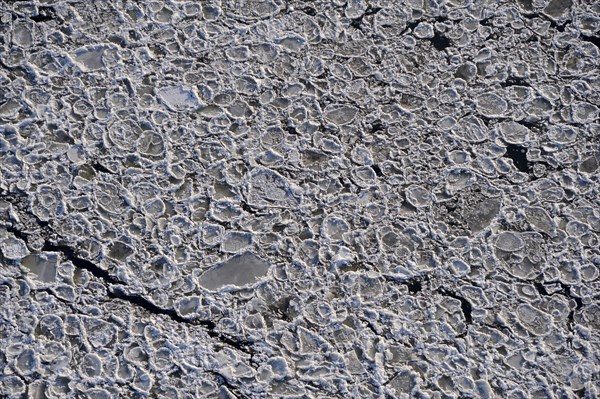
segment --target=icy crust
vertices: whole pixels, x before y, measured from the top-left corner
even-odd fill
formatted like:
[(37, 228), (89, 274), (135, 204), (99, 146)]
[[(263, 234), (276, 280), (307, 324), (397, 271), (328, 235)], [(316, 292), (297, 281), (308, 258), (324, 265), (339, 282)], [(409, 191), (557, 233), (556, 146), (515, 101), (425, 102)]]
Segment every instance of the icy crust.
[(0, 346), (0, 397), (71, 398), (272, 398), (559, 398), (599, 396), (600, 244), (599, 52), (600, 8), (593, 2), (554, 0), (504, 2), (468, 1), (327, 1), (229, 0), (204, 2), (121, 1), (21, 1), (0, 3)]

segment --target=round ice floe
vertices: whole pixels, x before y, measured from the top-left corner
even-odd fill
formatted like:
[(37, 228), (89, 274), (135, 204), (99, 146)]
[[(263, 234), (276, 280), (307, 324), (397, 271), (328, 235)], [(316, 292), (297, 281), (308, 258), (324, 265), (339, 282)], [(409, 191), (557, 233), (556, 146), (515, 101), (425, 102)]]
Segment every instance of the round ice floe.
[(15, 366), (21, 375), (28, 375), (34, 373), (37, 369), (39, 365), (39, 361), (37, 356), (34, 350), (30, 348), (27, 348), (20, 353), (17, 357)]
[(177, 85), (175, 86), (168, 86), (157, 89), (156, 92), (160, 100), (169, 108), (175, 111), (198, 108), (200, 104), (199, 99), (195, 92), (189, 87), (181, 85)]
[(340, 218), (336, 217), (326, 218), (322, 225), (321, 232), (322, 235), (330, 240), (341, 240), (343, 235), (349, 231), (350, 227), (348, 223), (344, 220)]
[(572, 116), (574, 121), (578, 123), (589, 123), (597, 120), (599, 112), (599, 108), (593, 104), (581, 102), (572, 105)]
[(452, 128), (452, 132), (458, 137), (466, 141), (471, 142), (480, 142), (485, 140), (488, 136), (487, 132), (488, 132), (487, 128), (481, 119), (471, 115), (460, 119), (458, 123)]
[(513, 252), (522, 249), (524, 245), (524, 241), (519, 237), (518, 233), (510, 232), (506, 231), (498, 234), (495, 240), (494, 245), (499, 249), (503, 251), (509, 252)]
[(64, 325), (63, 321), (59, 316), (55, 315), (44, 315), (39, 322), (39, 331), (46, 339), (61, 341), (64, 335)]
[(416, 37), (420, 39), (434, 38), (434, 32), (433, 25), (429, 23), (425, 22), (420, 22), (415, 28), (413, 32)]
[(528, 304), (521, 304), (516, 308), (516, 313), (519, 320), (527, 330), (535, 335), (545, 335), (549, 333), (551, 328), (552, 323), (550, 316)]
[(130, 202), (126, 194), (127, 192), (119, 185), (106, 182), (99, 182), (95, 188), (94, 194), (99, 205), (103, 207), (107, 211), (114, 214), (122, 214), (128, 207)]
[(575, 220), (574, 220), (567, 222), (566, 229), (567, 233), (571, 236), (578, 237), (580, 237), (588, 233), (590, 229), (588, 225)]
[(353, 180), (358, 186), (363, 187), (368, 187), (377, 183), (377, 176), (373, 168), (369, 166), (363, 166), (359, 167), (353, 169), (351, 173)]
[(421, 186), (417, 185), (414, 185), (407, 188), (406, 193), (406, 198), (409, 203), (415, 207), (419, 208), (424, 207), (430, 205), (433, 199), (432, 195), (430, 191)]
[(518, 123), (513, 121), (501, 123), (499, 130), (501, 136), (506, 143), (513, 144), (521, 144), (527, 142), (529, 139), (530, 130), (526, 127)]
[(578, 130), (575, 128), (570, 126), (556, 125), (550, 127), (548, 131), (548, 136), (551, 141), (557, 144), (568, 144), (572, 143), (576, 140), (578, 135)]
[(354, 107), (342, 104), (332, 104), (325, 107), (324, 112), (325, 119), (330, 122), (337, 125), (342, 125), (347, 124), (353, 121), (357, 114), (358, 109)]
[(93, 353), (85, 355), (81, 364), (81, 370), (82, 374), (90, 378), (94, 378), (99, 376), (102, 372), (103, 364), (102, 366), (102, 361), (98, 355)]
[(494, 93), (486, 93), (480, 95), (476, 98), (477, 110), (483, 115), (489, 117), (494, 117), (503, 116), (506, 112), (508, 107), (508, 103), (503, 98), (498, 95)]
[(29, 254), (29, 251), (24, 241), (13, 236), (11, 236), (3, 240), (0, 244), (0, 248), (4, 257), (10, 260), (19, 260), (23, 258)]

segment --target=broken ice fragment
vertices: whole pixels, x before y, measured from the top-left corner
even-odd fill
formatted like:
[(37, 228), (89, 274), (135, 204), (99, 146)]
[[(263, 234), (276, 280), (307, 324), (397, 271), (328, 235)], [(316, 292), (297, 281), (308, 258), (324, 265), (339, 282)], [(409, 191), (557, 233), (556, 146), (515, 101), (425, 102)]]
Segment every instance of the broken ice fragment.
[(535, 335), (545, 335), (549, 333), (551, 329), (552, 322), (550, 316), (528, 304), (522, 304), (517, 307), (516, 312), (518, 318), (528, 331)]
[(261, 207), (294, 207), (300, 204), (300, 196), (295, 193), (287, 179), (275, 172), (267, 169), (259, 168), (255, 168), (250, 174), (249, 178), (248, 197), (248, 204)]
[(221, 244), (221, 250), (224, 252), (235, 253), (246, 248), (252, 244), (252, 234), (243, 232), (233, 231), (227, 233), (224, 238)]
[(431, 204), (433, 198), (430, 192), (421, 186), (413, 185), (406, 189), (406, 198), (409, 203), (415, 207), (418, 208), (427, 206)]
[(525, 214), (528, 222), (534, 227), (543, 232), (544, 232), (553, 237), (556, 235), (556, 226), (555, 224), (549, 215), (543, 208), (539, 207), (530, 207), (525, 210)]
[(325, 107), (324, 111), (325, 119), (328, 121), (337, 125), (341, 125), (349, 123), (353, 121), (358, 111), (355, 107), (353, 107), (341, 104), (332, 104)]
[(506, 112), (508, 107), (508, 103), (501, 97), (494, 93), (485, 93), (478, 96), (476, 100), (477, 104), (477, 108), (479, 112), (483, 115), (487, 117), (496, 117), (503, 116)]
[(510, 122), (505, 122), (500, 125), (500, 133), (502, 137), (506, 143), (518, 145), (526, 142), (529, 140), (530, 130), (526, 127), (518, 123), (513, 121), (508, 121)]
[(478, 232), (487, 228), (499, 212), (501, 207), (501, 201), (494, 199), (488, 199), (486, 198), (467, 208), (463, 213), (469, 227), (472, 232)]
[(517, 251), (524, 247), (524, 241), (515, 233), (506, 231), (499, 234), (496, 238), (495, 242), (495, 246), (502, 251), (511, 252)]
[(29, 251), (24, 241), (13, 236), (10, 236), (2, 241), (0, 244), (0, 249), (3, 255), (6, 259), (13, 260), (19, 260), (29, 255)]
[(77, 64), (81, 67), (81, 69), (87, 72), (96, 70), (104, 68), (105, 66), (102, 60), (102, 57), (107, 48), (106, 46), (93, 46), (89, 47), (84, 47), (80, 48), (75, 51), (75, 60)]
[(38, 280), (45, 282), (54, 282), (56, 276), (56, 272), (58, 260), (58, 255), (55, 253), (43, 253), (41, 254), (31, 254), (22, 259), (22, 265), (29, 269), (33, 273), (37, 276)]
[(171, 109), (175, 111), (186, 109), (195, 109), (199, 107), (199, 100), (194, 91), (190, 88), (185, 86), (180, 85), (178, 86), (170, 86), (157, 89), (156, 92), (161, 101)]
[(246, 252), (235, 256), (211, 268), (201, 275), (199, 283), (203, 288), (210, 290), (217, 290), (228, 285), (232, 285), (240, 287), (248, 285), (265, 276), (269, 269), (270, 265), (262, 259), (250, 252)]

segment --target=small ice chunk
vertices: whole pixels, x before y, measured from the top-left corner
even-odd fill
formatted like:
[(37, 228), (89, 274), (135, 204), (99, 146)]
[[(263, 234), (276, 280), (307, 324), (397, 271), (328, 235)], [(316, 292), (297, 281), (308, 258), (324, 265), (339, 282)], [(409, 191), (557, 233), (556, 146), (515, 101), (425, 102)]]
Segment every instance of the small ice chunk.
[(91, 46), (89, 47), (83, 47), (75, 50), (75, 60), (78, 65), (86, 72), (98, 70), (104, 68), (105, 66), (102, 60), (102, 57), (107, 48), (106, 46)]
[(20, 239), (13, 236), (11, 236), (1, 241), (0, 248), (4, 257), (10, 260), (20, 260), (25, 257), (30, 253), (24, 241)]
[(246, 252), (235, 256), (213, 267), (200, 276), (199, 283), (203, 288), (214, 291), (228, 285), (232, 285), (240, 287), (251, 284), (267, 274), (270, 266), (267, 262), (250, 252)]
[(479, 142), (485, 141), (488, 136), (488, 130), (486, 126), (482, 120), (472, 115), (469, 115), (459, 120), (459, 122), (452, 128), (452, 132), (458, 137), (468, 142), (474, 143)]
[(233, 231), (227, 233), (224, 238), (221, 244), (221, 250), (224, 252), (235, 253), (245, 249), (252, 244), (253, 238), (252, 234), (244, 232)]
[(513, 144), (522, 144), (528, 141), (529, 139), (530, 130), (526, 127), (518, 123), (513, 121), (508, 121), (510, 122), (505, 122), (500, 125), (500, 132), (502, 137), (506, 143)]
[(494, 117), (503, 116), (507, 112), (508, 104), (505, 100), (498, 95), (494, 93), (485, 93), (478, 96), (476, 100), (477, 104), (477, 108), (479, 112), (483, 115), (487, 117)]
[(417, 208), (424, 207), (430, 205), (433, 199), (432, 195), (430, 191), (421, 186), (417, 185), (413, 185), (406, 189), (406, 198), (408, 202), (412, 205)]
[(496, 238), (495, 242), (495, 246), (499, 249), (503, 251), (510, 252), (514, 252), (519, 250), (524, 247), (524, 242), (516, 233), (507, 231), (499, 234)]
[(545, 335), (549, 333), (552, 326), (552, 322), (550, 316), (528, 304), (521, 304), (516, 308), (516, 313), (519, 320), (527, 329), (530, 332), (535, 335)]
[(168, 86), (157, 89), (156, 92), (161, 101), (171, 109), (175, 111), (190, 109), (195, 109), (200, 106), (199, 99), (194, 91), (189, 87), (181, 85), (175, 86)]
[(337, 125), (342, 125), (347, 124), (353, 121), (357, 114), (358, 110), (357, 108), (351, 106), (340, 104), (330, 104), (324, 108), (324, 115), (326, 120)]
[(294, 207), (299, 205), (300, 201), (299, 195), (294, 191), (292, 186), (286, 178), (275, 172), (268, 169), (260, 168), (255, 168), (249, 175), (248, 193), (247, 200), (248, 204), (261, 207)]
[(367, 8), (367, 3), (363, 0), (349, 0), (346, 5), (345, 13), (346, 17), (351, 19), (360, 18), (364, 13)]
[(425, 22), (420, 22), (416, 27), (413, 32), (416, 37), (420, 39), (424, 39), (433, 38), (435, 34), (434, 33), (433, 25), (429, 23)]
[(54, 282), (56, 277), (56, 273), (58, 261), (58, 255), (55, 253), (42, 253), (40, 254), (31, 254), (22, 259), (22, 265), (29, 269), (33, 273), (34, 273), (41, 282)]
[(541, 231), (546, 233), (552, 237), (556, 235), (556, 226), (555, 224), (549, 215), (543, 208), (539, 207), (530, 207), (525, 210), (525, 214), (528, 222), (534, 227)]
[(306, 42), (304, 38), (297, 36), (291, 36), (280, 39), (276, 43), (278, 44), (290, 51), (295, 52), (299, 52), (304, 46)]

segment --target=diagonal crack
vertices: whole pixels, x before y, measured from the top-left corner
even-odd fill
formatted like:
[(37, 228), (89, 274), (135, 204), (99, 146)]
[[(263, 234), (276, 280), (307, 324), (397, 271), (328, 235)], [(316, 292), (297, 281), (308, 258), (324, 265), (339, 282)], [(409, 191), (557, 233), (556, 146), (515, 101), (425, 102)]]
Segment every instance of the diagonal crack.
[[(108, 298), (119, 299), (141, 308), (152, 314), (166, 316), (176, 322), (203, 327), (210, 337), (218, 340), (224, 344), (246, 353), (252, 357), (255, 353), (252, 349), (252, 342), (245, 340), (241, 340), (216, 330), (216, 323), (210, 320), (189, 318), (182, 317), (173, 309), (162, 308), (140, 295), (128, 293), (125, 289), (128, 285), (113, 276), (107, 271), (90, 261), (82, 258), (77, 255), (74, 249), (66, 245), (53, 243), (46, 239), (41, 250), (61, 253), (65, 258), (73, 263), (76, 267), (86, 270), (107, 284)], [(49, 223), (43, 221), (28, 211), (23, 201), (17, 201), (16, 196), (5, 193), (0, 193), (0, 197), (4, 198), (22, 212), (26, 213), (34, 219), (40, 229), (48, 235), (52, 232), (49, 227)], [(25, 242), (29, 245), (29, 237), (32, 233), (16, 227), (19, 223), (5, 226), (6, 230)]]
[(118, 286), (116, 287), (108, 287), (108, 297), (116, 299), (120, 299), (142, 308), (148, 312), (157, 315), (164, 315), (177, 322), (193, 325), (198, 325), (204, 327), (208, 335), (232, 347), (248, 354), (253, 354), (249, 349), (253, 343), (245, 340), (238, 340), (225, 334), (216, 331), (216, 324), (210, 320), (187, 318), (181, 316), (173, 309), (168, 309), (162, 308), (140, 295), (127, 293), (123, 288), (127, 285), (109, 274), (109, 272), (101, 268), (92, 262), (76, 255), (73, 249), (68, 246), (53, 244), (47, 240), (42, 249), (44, 251), (60, 252), (68, 260), (72, 262), (75, 266), (88, 271), (93, 275), (108, 284)]
[[(255, 353), (252, 347), (252, 342), (245, 340), (240, 340), (216, 330), (216, 323), (210, 320), (187, 318), (181, 316), (173, 309), (166, 309), (158, 306), (142, 296), (137, 294), (129, 294), (125, 289), (127, 285), (94, 263), (78, 256), (73, 248), (66, 245), (54, 243), (46, 239), (41, 249), (43, 251), (59, 252), (68, 260), (72, 262), (76, 267), (86, 270), (106, 284), (109, 298), (122, 300), (143, 309), (152, 314), (166, 316), (176, 322), (203, 327), (208, 335), (226, 345), (236, 349), (249, 355), (251, 363)], [(25, 204), (14, 196), (6, 193), (0, 193), (0, 197), (5, 198), (21, 212), (27, 214), (47, 236), (53, 233), (48, 222), (44, 222), (30, 212)], [(6, 230), (25, 242), (29, 245), (29, 236), (35, 233), (26, 231), (17, 227), (21, 222), (5, 225)], [(222, 380), (222, 384), (228, 388), (235, 397), (247, 399), (249, 397), (241, 392), (241, 387), (237, 387), (228, 381), (224, 376), (217, 372), (211, 371), (213, 375), (217, 376)]]
[(438, 292), (443, 295), (459, 300), (461, 304), (461, 309), (464, 316), (467, 324), (473, 324), (472, 313), (472, 305), (468, 300), (454, 292), (448, 290), (443, 288), (439, 288)]

